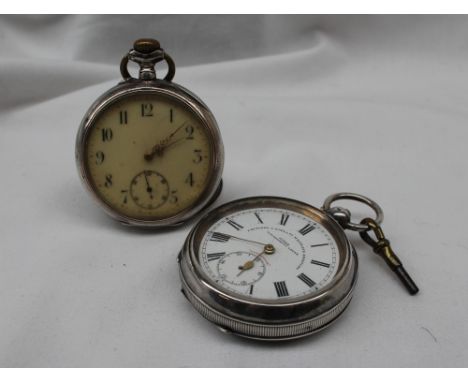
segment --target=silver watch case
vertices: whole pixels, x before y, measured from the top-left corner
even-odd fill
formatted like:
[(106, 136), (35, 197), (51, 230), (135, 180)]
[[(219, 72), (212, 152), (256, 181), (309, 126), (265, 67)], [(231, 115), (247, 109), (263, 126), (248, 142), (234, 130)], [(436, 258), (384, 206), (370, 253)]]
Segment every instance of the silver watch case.
[[(266, 340), (284, 340), (297, 338), (309, 335), (323, 329), (336, 320), (349, 304), (357, 278), (358, 262), (355, 251), (340, 225), (324, 211), (298, 201), (276, 197), (254, 197), (233, 201), (219, 207), (205, 215), (190, 232), (179, 255), (179, 268), (183, 294), (201, 315), (225, 331), (248, 338)], [(262, 300), (251, 298), (225, 290), (207, 277), (203, 271), (198, 258), (198, 250), (203, 236), (212, 224), (228, 214), (250, 208), (268, 208), (286, 208), (306, 215), (322, 224), (333, 236), (338, 244), (340, 259), (337, 272), (332, 282), (316, 293), (304, 297), (287, 299), (283, 302)]]
[[(222, 174), (224, 163), (224, 150), (219, 128), (213, 115), (207, 106), (195, 95), (183, 87), (170, 81), (156, 79), (152, 80), (143, 80), (130, 78), (120, 83), (99, 97), (91, 106), (83, 118), (77, 135), (75, 152), (76, 162), (80, 178), (84, 186), (109, 216), (126, 225), (145, 227), (167, 227), (179, 225), (194, 217), (215, 200), (222, 189)], [(190, 207), (173, 216), (162, 219), (136, 218), (125, 215), (115, 210), (102, 199), (96, 191), (87, 169), (85, 153), (87, 139), (94, 123), (102, 111), (114, 103), (127, 97), (139, 94), (156, 94), (175, 99), (195, 113), (205, 128), (211, 140), (211, 155), (212, 159), (210, 171), (211, 176), (204, 191), (196, 203)]]

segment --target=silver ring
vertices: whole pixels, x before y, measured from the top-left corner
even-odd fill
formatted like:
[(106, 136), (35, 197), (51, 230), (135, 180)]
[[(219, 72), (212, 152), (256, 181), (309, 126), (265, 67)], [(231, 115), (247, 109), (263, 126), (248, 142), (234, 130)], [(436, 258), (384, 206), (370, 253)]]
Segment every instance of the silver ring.
[[(360, 202), (368, 206), (373, 209), (376, 214), (375, 220), (379, 225), (383, 222), (384, 214), (382, 208), (375, 202), (371, 199), (362, 195), (353, 193), (343, 192), (339, 193), (333, 194), (326, 198), (323, 205), (323, 209), (326, 211), (330, 210), (331, 204), (338, 200), (352, 200)], [(356, 231), (365, 231), (369, 229), (367, 225), (356, 223), (350, 221), (346, 224), (346, 228)]]

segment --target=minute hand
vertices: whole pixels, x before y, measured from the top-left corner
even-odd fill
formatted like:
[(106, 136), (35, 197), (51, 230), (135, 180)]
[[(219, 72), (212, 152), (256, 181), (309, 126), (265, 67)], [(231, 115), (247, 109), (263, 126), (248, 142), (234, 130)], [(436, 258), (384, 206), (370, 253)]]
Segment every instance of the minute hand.
[[(164, 149), (170, 146), (176, 142), (171, 142), (171, 139), (176, 135), (179, 130), (183, 128), (186, 124), (186, 122), (184, 122), (177, 128), (168, 136), (155, 145), (146, 153), (144, 155), (145, 160), (150, 161), (156, 154), (160, 155), (163, 153)], [(176, 141), (177, 142), (183, 139), (183, 138), (180, 139)]]
[(251, 240), (234, 236), (227, 234), (224, 235), (228, 236), (233, 239), (241, 241), (248, 242), (260, 245), (264, 247), (267, 245), (267, 244)]

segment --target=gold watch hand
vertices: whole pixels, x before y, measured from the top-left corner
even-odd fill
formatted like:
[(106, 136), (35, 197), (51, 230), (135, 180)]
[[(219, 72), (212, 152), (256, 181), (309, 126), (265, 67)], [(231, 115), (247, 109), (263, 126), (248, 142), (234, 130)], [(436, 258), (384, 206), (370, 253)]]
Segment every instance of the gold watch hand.
[(242, 265), (237, 268), (242, 271), (237, 274), (237, 277), (245, 271), (249, 269), (253, 268), (255, 262), (250, 260), (248, 261)]
[(182, 141), (186, 139), (184, 138), (180, 138), (167, 144), (164, 148), (165, 149), (170, 147), (177, 143)]
[(244, 271), (248, 270), (254, 267), (254, 263), (258, 258), (264, 254), (273, 254), (275, 250), (273, 246), (274, 245), (268, 244), (266, 245), (265, 245), (262, 251), (255, 256), (253, 260), (249, 260), (247, 261), (242, 265), (238, 267), (238, 268), (242, 271), (237, 274), (237, 277), (241, 275)]
[(254, 263), (257, 259), (258, 258), (265, 253), (265, 249), (264, 247), (263, 251), (256, 255), (253, 260), (249, 260), (247, 261), (242, 265), (238, 267), (241, 271), (237, 274), (237, 277), (241, 275), (244, 271), (248, 270), (254, 267)]
[(171, 133), (167, 139), (168, 140), (174, 136), (180, 129), (186, 125), (186, 122), (183, 123)]
[[(161, 156), (166, 148), (174, 144), (170, 142), (174, 135), (187, 124), (184, 122), (177, 128), (168, 136), (155, 145), (148, 151), (144, 154), (144, 159), (148, 161), (152, 160), (155, 155)], [(182, 138), (175, 142), (177, 142), (183, 139), (184, 138)]]
[(155, 155), (156, 155), (161, 157), (166, 149), (181, 141), (182, 141), (186, 138), (180, 138), (176, 140), (164, 145), (155, 145), (152, 150), (151, 152), (147, 153), (144, 154), (144, 159), (148, 161), (152, 160)]

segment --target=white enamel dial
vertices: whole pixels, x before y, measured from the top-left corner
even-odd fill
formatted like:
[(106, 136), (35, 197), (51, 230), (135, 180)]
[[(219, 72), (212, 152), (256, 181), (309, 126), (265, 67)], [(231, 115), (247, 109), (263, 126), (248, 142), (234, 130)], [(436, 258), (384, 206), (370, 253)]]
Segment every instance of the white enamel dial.
[(199, 257), (202, 268), (208, 277), (217, 285), (227, 290), (249, 297), (268, 300), (295, 298), (314, 293), (330, 283), (337, 271), (339, 260), (338, 246), (332, 235), (320, 224), (308, 216), (287, 209), (273, 208), (257, 208), (244, 210), (227, 215), (212, 225), (203, 237), (199, 250)]

